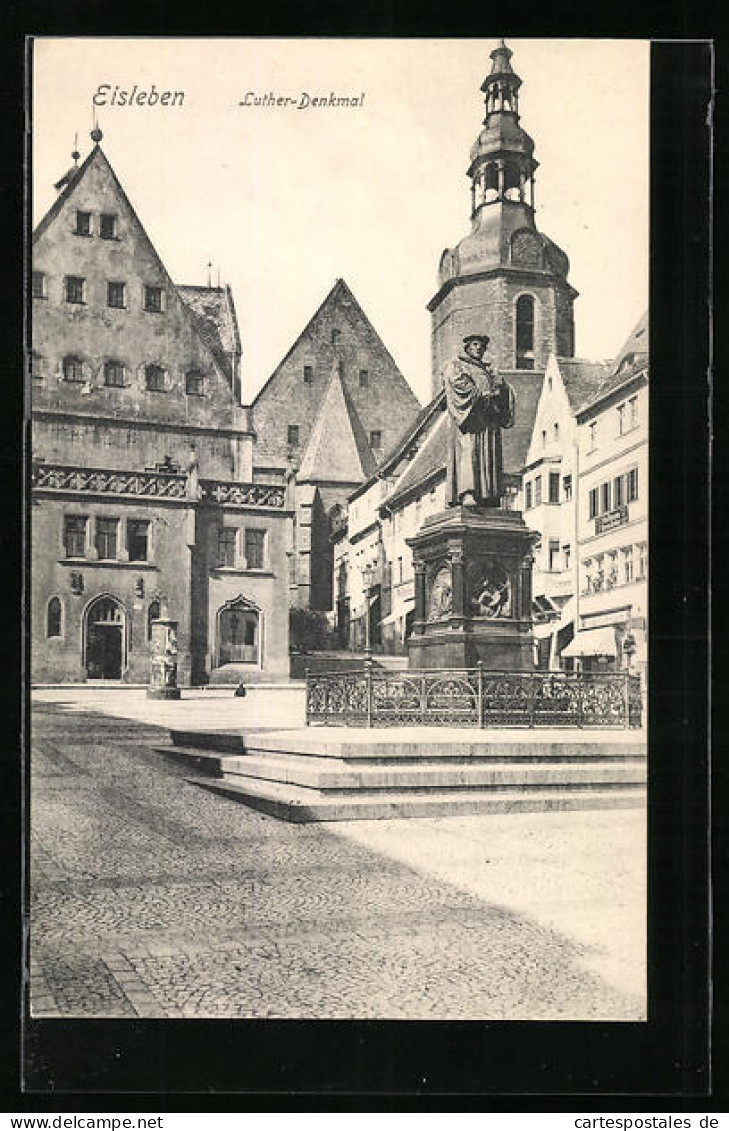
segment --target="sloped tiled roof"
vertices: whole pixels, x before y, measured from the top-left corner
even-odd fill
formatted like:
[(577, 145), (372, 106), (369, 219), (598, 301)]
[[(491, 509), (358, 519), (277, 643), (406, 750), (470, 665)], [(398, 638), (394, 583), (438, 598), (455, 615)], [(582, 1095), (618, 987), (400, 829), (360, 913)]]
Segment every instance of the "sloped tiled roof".
[(571, 409), (574, 414), (593, 397), (606, 379), (610, 370), (610, 363), (572, 358), (558, 358), (558, 364)]
[[(515, 393), (515, 423), (513, 427), (502, 431), (502, 447), (504, 471), (508, 474), (518, 474), (526, 460), (542, 383), (542, 374), (525, 372), (516, 374), (510, 373), (507, 378)], [(443, 412), (434, 425), (432, 432), (387, 500), (387, 505), (391, 505), (439, 471), (445, 469), (447, 457), (447, 413)]]
[(646, 312), (634, 327), (612, 366), (607, 366), (607, 375), (592, 397), (582, 408), (588, 408), (598, 403), (611, 393), (623, 386), (648, 365), (649, 359), (649, 325), (648, 312)]
[(200, 335), (214, 354), (227, 376), (231, 379), (234, 372), (233, 357), (240, 357), (240, 339), (234, 305), (229, 287), (214, 287), (183, 285), (176, 284), (177, 290), (192, 313), (194, 323)]
[(366, 438), (365, 431), (347, 391), (339, 366), (335, 364), (315, 422), (303, 455), (297, 478), (300, 482), (314, 480), (319, 481), (353, 483), (370, 476), (375, 468), (375, 460)]

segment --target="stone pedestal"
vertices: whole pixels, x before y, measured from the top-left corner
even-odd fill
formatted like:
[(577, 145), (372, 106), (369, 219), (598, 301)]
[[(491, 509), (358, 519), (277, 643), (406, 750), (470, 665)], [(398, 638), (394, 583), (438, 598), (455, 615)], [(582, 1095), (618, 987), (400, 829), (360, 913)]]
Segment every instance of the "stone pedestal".
[(150, 681), (147, 691), (147, 697), (153, 699), (179, 700), (182, 694), (177, 684), (178, 657), (177, 640), (177, 632), (178, 622), (167, 617), (161, 617), (151, 622), (150, 667)]
[(409, 668), (422, 669), (474, 668), (480, 660), (487, 670), (529, 671), (534, 669), (532, 618), (532, 545), (537, 536), (527, 528), (520, 512), (481, 508), (455, 507), (428, 517), (416, 535), (406, 541), (413, 551), (415, 578), (415, 611), (413, 631), (408, 641)]

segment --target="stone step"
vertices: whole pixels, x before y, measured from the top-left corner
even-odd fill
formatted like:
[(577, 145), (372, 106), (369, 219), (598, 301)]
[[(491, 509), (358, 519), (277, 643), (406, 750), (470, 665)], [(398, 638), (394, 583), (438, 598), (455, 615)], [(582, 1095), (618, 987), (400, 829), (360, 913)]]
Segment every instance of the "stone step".
[(330, 793), (363, 790), (456, 789), (490, 787), (497, 788), (566, 785), (644, 784), (646, 777), (646, 763), (642, 758), (603, 763), (558, 761), (547, 763), (528, 763), (453, 761), (449, 762), (422, 760), (416, 764), (380, 763), (376, 765), (357, 764), (310, 756), (269, 754), (262, 757), (252, 753), (247, 756), (221, 759), (224, 780), (240, 782), (244, 779), (265, 780), (302, 786)]
[(645, 805), (645, 789), (638, 786), (608, 786), (600, 788), (534, 788), (522, 791), (489, 789), (456, 791), (432, 790), (423, 793), (401, 792), (382, 793), (370, 792), (327, 797), (315, 790), (289, 784), (250, 780), (240, 784), (234, 781), (210, 779), (205, 781), (196, 780), (194, 784), (277, 818), (300, 823), (309, 822), (455, 816), (523, 811), (611, 809), (641, 807)]

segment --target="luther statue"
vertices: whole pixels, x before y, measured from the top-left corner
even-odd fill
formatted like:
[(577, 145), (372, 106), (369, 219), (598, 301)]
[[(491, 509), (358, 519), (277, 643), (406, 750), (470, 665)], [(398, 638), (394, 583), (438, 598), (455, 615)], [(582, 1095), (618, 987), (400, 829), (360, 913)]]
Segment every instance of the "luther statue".
[(470, 334), (464, 337), (462, 352), (450, 361), (444, 370), (444, 383), (449, 417), (446, 492), (446, 501), (448, 506), (498, 507), (504, 492), (501, 430), (514, 425), (514, 393), (510, 385), (483, 359), (490, 337), (480, 334)]

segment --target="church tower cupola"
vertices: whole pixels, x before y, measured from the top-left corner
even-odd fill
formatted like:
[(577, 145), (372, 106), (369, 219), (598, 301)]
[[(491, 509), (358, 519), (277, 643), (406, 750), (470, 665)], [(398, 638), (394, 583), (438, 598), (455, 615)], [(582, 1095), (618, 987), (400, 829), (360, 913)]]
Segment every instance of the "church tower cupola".
[(539, 375), (544, 369), (551, 353), (564, 357), (574, 356), (573, 303), (578, 294), (568, 281), (569, 261), (565, 253), (535, 226), (534, 178), (538, 163), (534, 156), (534, 142), (520, 124), (519, 99), (522, 80), (512, 67), (512, 52), (502, 39), (490, 54), (492, 68), (480, 87), (485, 99), (485, 119), (471, 150), (467, 173), (471, 188), (470, 232), (453, 247), (443, 250), (439, 263), (437, 292), (428, 305), (432, 318), (432, 396), (441, 390), (444, 365), (459, 351), (466, 333), (486, 333), (490, 336), (489, 361), (504, 373)]
[(534, 211), (534, 173), (539, 163), (533, 158), (534, 143), (531, 138), (519, 125), (518, 100), (522, 80), (513, 70), (511, 64), (512, 53), (502, 39), (499, 46), (491, 53), (492, 69), (480, 87), (485, 97), (486, 116), (483, 122), (484, 127), (472, 148), (468, 175), (471, 179), (471, 216), (474, 221), (483, 206), (501, 202), (519, 203)]

